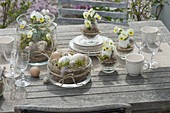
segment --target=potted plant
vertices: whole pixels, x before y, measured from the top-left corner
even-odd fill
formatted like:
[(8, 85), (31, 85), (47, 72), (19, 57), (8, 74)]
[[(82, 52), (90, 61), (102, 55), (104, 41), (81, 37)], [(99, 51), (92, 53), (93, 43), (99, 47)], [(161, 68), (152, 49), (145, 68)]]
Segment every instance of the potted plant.
[(56, 30), (56, 24), (53, 22), (55, 18), (56, 17), (47, 10), (43, 10), (40, 12), (34, 11), (30, 13), (21, 14), (17, 19), (18, 25), (17, 29), (19, 36), (19, 37), (17, 40), (18, 48), (22, 50), (25, 50), (23, 49), (30, 51), (30, 59), (29, 64), (32, 65), (42, 65), (46, 64), (48, 60), (48, 56), (55, 50), (55, 46)]

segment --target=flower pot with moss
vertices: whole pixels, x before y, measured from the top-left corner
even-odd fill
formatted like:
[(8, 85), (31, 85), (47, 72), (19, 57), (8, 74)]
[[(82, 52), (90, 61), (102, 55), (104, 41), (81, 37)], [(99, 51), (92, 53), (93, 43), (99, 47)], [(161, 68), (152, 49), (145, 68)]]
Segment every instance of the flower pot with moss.
[(84, 12), (83, 14), (84, 20), (85, 18), (84, 22), (84, 26), (81, 30), (83, 35), (87, 40), (87, 43), (96, 43), (96, 39), (95, 41), (96, 36), (100, 33), (97, 25), (97, 20), (101, 20), (101, 16), (97, 13), (92, 8), (89, 10)]
[(18, 24), (17, 31), (19, 35), (19, 39), (18, 37), (17, 40), (18, 49), (31, 51), (30, 52), (30, 59), (29, 64), (32, 65), (43, 65), (47, 64), (48, 58), (51, 54), (56, 48), (56, 27), (57, 27), (56, 23), (53, 22), (55, 18), (56, 17), (47, 10), (43, 10), (40, 12), (32, 11), (34, 12), (30, 13), (21, 14), (17, 19)]
[(124, 59), (125, 55), (130, 53), (133, 52), (134, 44), (133, 38), (132, 38), (134, 34), (134, 33), (133, 29), (129, 28), (130, 29), (125, 30), (121, 28), (116, 26), (113, 31), (113, 32), (117, 34), (118, 40), (116, 46), (116, 50), (119, 56)]
[(108, 73), (112, 73), (116, 70), (115, 69), (117, 63), (117, 59), (114, 52), (114, 47), (115, 49), (113, 41), (107, 41), (105, 42), (104, 42), (101, 53), (98, 57), (100, 65), (101, 65), (102, 69), (103, 72)]

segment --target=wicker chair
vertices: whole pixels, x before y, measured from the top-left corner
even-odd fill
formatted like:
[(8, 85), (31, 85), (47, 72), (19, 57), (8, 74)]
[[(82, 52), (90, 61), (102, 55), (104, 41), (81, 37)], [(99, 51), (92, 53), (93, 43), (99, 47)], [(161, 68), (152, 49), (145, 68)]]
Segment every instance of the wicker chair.
[[(111, 2), (101, 1), (83, 0), (58, 0), (58, 12), (57, 23), (60, 24), (80, 24), (84, 23), (84, 19), (82, 18), (83, 12), (86, 10), (84, 9), (76, 9), (75, 6), (81, 5), (79, 6), (84, 6), (88, 5), (89, 6), (96, 7), (100, 8), (105, 7), (112, 9), (118, 8), (124, 11), (122, 12), (115, 12), (107, 10), (107, 11), (104, 10), (96, 11), (101, 17), (102, 15), (102, 20), (98, 22), (101, 23), (110, 23), (122, 25), (127, 25), (127, 0), (125, 0), (121, 2)], [(121, 22), (113, 21), (108, 21), (108, 17), (110, 19), (121, 19)]]
[(15, 113), (131, 113), (131, 106), (130, 104), (126, 104), (122, 103), (120, 104), (116, 104), (104, 105), (89, 107), (82, 107), (81, 109), (77, 108), (67, 108), (69, 109), (65, 108), (56, 108), (52, 107), (54, 108), (42, 107), (38, 107), (25, 105), (21, 106), (15, 106)]

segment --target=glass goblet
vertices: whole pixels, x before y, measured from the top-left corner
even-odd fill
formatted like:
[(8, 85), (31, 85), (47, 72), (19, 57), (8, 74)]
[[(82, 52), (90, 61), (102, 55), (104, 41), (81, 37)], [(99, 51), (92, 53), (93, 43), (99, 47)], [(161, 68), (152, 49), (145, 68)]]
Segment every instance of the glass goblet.
[(21, 74), (21, 79), (18, 79), (15, 83), (16, 85), (20, 87), (24, 87), (30, 85), (30, 82), (29, 81), (25, 79), (25, 75), (24, 72), (27, 68), (28, 67), (29, 59), (30, 52), (28, 51), (22, 50), (18, 50), (17, 53), (16, 63), (16, 67), (21, 71), (20, 76)]
[(9, 78), (16, 78), (17, 76), (15, 74), (14, 68), (15, 69), (14, 63), (15, 65), (16, 53), (16, 49), (13, 49), (13, 44), (9, 43), (10, 44), (5, 44), (1, 46), (5, 59), (9, 62), (10, 62), (10, 73), (5, 74), (6, 77)]
[(149, 61), (150, 67), (148, 68), (153, 69), (158, 67), (158, 62), (155, 61), (154, 58), (155, 55), (158, 51), (162, 41), (161, 36), (160, 38), (158, 34), (154, 39), (155, 40), (148, 38), (147, 37), (146, 43), (148, 48), (151, 53), (151, 60)]
[(134, 41), (136, 46), (139, 50), (138, 51), (139, 54), (141, 54), (141, 50), (145, 47), (146, 43), (145, 39), (143, 39), (145, 38), (140, 36), (138, 37), (134, 37)]

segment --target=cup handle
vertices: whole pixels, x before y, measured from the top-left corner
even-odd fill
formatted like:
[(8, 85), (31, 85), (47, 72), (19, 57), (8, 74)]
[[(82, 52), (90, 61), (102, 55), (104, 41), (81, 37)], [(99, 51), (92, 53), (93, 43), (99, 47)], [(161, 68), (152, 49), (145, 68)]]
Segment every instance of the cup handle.
[(149, 69), (150, 64), (147, 62), (145, 60), (142, 68), (142, 72), (141, 73), (145, 72), (144, 71)]

